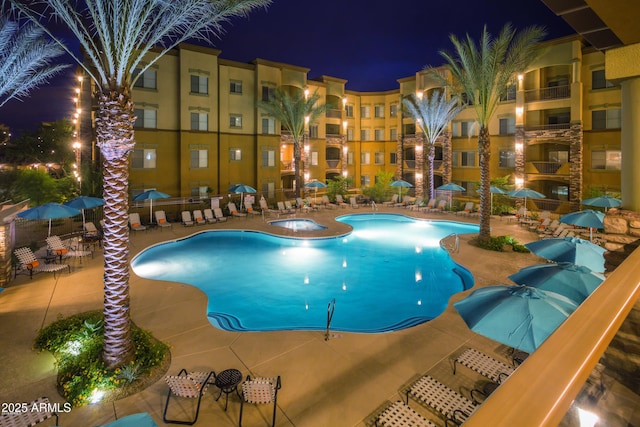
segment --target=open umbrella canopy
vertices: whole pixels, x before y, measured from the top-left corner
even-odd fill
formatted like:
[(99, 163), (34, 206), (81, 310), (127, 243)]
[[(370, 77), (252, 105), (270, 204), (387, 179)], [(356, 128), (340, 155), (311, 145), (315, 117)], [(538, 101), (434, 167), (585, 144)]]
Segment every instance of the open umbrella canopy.
[[(399, 199), (403, 198), (402, 197), (402, 188), (409, 188), (414, 186), (410, 183), (404, 180), (400, 179), (401, 180), (396, 180), (390, 183), (389, 185), (393, 187), (399, 187)], [(398, 200), (399, 203), (402, 200)]]
[(105, 205), (104, 204), (104, 200), (101, 198), (85, 196), (80, 196), (63, 204), (79, 210), (89, 209)]
[(585, 205), (599, 207), (610, 208), (614, 207), (618, 207), (622, 205), (622, 200), (606, 195), (601, 196), (584, 200), (581, 203)]
[(171, 197), (170, 195), (156, 190), (148, 190), (133, 197), (133, 201), (137, 201), (150, 200), (150, 214), (149, 221), (152, 222), (153, 220), (153, 200), (169, 198)]
[(56, 203), (48, 203), (28, 209), (17, 214), (18, 217), (33, 220), (49, 220), (49, 226), (48, 233), (50, 236), (51, 230), (51, 220), (71, 217), (82, 214), (79, 210), (72, 207)]
[(588, 268), (583, 266), (579, 266), (572, 263), (563, 262), (555, 264), (553, 263), (528, 266), (522, 269), (518, 272), (509, 276), (509, 279), (520, 285), (525, 285), (546, 291), (554, 292), (564, 296), (579, 304), (587, 298), (605, 279), (604, 275), (592, 271)]
[(447, 191), (465, 191), (465, 188), (454, 183), (451, 182), (440, 186), (436, 188), (436, 190)]
[(327, 184), (317, 180), (313, 180), (304, 184), (304, 187), (308, 188), (312, 188), (316, 189), (321, 188), (326, 188), (327, 186)]
[(588, 241), (578, 238), (567, 237), (563, 238), (544, 239), (527, 243), (524, 246), (537, 255), (548, 260), (558, 262), (568, 262), (586, 267), (593, 271), (600, 272), (604, 272), (604, 255), (605, 249)]
[(604, 213), (592, 210), (589, 209), (577, 212), (570, 213), (565, 215), (560, 218), (560, 222), (563, 223), (576, 225), (582, 227), (595, 228), (599, 229), (604, 227), (603, 221), (605, 216)]
[(543, 198), (547, 197), (543, 194), (531, 189), (525, 187), (519, 189), (508, 192), (507, 194), (512, 197), (521, 198)]
[(258, 191), (252, 187), (248, 185), (242, 184), (238, 184), (231, 186), (228, 191), (231, 193), (241, 194), (242, 193), (255, 193)]
[(576, 304), (568, 298), (552, 292), (548, 292), (526, 286), (507, 286), (501, 285), (487, 287), (476, 290), (466, 298), (453, 304), (455, 308), (472, 331), (511, 347), (530, 353), (536, 350), (557, 327), (577, 308)]

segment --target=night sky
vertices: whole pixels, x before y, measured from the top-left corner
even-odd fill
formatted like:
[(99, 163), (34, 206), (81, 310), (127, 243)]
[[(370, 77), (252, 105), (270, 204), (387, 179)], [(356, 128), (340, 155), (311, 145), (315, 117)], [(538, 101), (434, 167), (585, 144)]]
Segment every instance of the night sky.
[[(460, 0), (449, 2), (440, 2), (421, 0), (396, 0), (389, 2), (366, 0), (326, 0), (319, 2), (304, 0), (274, 0), (269, 8), (254, 11), (248, 18), (236, 19), (224, 25), (225, 31), (220, 40), (214, 40), (213, 47), (222, 50), (221, 58), (245, 62), (260, 58), (310, 68), (309, 78), (325, 75), (348, 80), (347, 89), (359, 91), (383, 91), (398, 88), (397, 79), (413, 75), (427, 65), (436, 66), (443, 63), (438, 51), (451, 49), (450, 33), (462, 37), (468, 32), (476, 41), (485, 24), (491, 33), (497, 34), (505, 23), (510, 22), (518, 29), (535, 24), (544, 26), (548, 31), (547, 40), (572, 34), (573, 30), (539, 0)], [(0, 110), (0, 123), (7, 123), (14, 130), (33, 129), (41, 122), (71, 116), (74, 65), (69, 70), (45, 87), (34, 90), (31, 96), (21, 101), (11, 101)]]

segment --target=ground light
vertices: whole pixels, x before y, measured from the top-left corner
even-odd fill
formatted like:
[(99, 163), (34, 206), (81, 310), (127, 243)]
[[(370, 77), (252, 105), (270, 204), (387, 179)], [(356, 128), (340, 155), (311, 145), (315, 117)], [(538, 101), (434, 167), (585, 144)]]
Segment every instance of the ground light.
[(599, 417), (594, 413), (578, 407), (577, 409), (579, 418), (580, 427), (593, 427), (599, 422)]

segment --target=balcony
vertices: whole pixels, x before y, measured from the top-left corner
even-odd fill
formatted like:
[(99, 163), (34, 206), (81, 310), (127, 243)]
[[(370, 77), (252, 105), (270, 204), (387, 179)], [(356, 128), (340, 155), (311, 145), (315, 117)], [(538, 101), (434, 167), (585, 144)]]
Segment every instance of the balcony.
[(328, 170), (329, 169), (338, 169), (340, 168), (341, 160), (335, 159), (327, 159), (326, 161)]
[(525, 136), (528, 144), (535, 144), (537, 139), (540, 144), (548, 140), (562, 141), (568, 143), (570, 142), (571, 134), (571, 123), (561, 123), (559, 124), (533, 125), (525, 125)]
[(331, 118), (342, 119), (342, 110), (338, 109), (328, 109), (326, 112), (326, 118)]
[(280, 164), (280, 168), (281, 172), (289, 172), (294, 170), (294, 161), (281, 161)]
[(405, 160), (404, 163), (405, 167), (409, 169), (414, 169), (415, 167), (415, 160)]
[(530, 102), (550, 100), (562, 99), (570, 97), (570, 86), (566, 85), (562, 86), (557, 86), (535, 89), (525, 91), (525, 102)]

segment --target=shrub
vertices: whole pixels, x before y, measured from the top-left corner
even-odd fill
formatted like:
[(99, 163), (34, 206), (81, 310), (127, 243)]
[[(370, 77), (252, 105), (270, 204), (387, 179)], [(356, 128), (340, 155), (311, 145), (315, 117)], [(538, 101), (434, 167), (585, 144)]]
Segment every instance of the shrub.
[(488, 241), (484, 242), (478, 242), (478, 246), (484, 249), (502, 252), (504, 247), (507, 245), (511, 246), (514, 252), (524, 253), (528, 253), (529, 251), (526, 247), (520, 244), (516, 239), (511, 236), (505, 235), (507, 236), (492, 236)]

